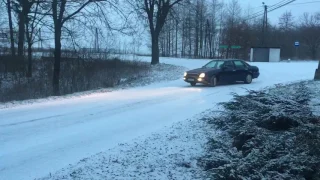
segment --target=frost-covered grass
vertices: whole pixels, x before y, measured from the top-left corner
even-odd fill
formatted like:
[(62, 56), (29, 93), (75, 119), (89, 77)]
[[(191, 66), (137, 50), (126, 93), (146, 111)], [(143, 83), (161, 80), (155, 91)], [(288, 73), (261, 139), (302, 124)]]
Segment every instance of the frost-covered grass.
[[(120, 83), (120, 79), (136, 76), (140, 76), (143, 74), (147, 74), (150, 70), (150, 65), (144, 62), (132, 61), (121, 61), (120, 59), (102, 60), (103, 59), (98, 60), (75, 58), (63, 58), (61, 63), (60, 84), (60, 94), (62, 95), (101, 88), (113, 87)], [(52, 92), (53, 58), (44, 58), (33, 63), (33, 77), (26, 77), (25, 69), (13, 69), (8, 72), (4, 71), (0, 71), (0, 83), (1, 87), (0, 94), (0, 102), (4, 102), (16, 100), (22, 100), (52, 96)]]
[(211, 124), (214, 130), (220, 130), (222, 133), (213, 137), (207, 145), (207, 155), (201, 158), (199, 162), (210, 178), (219, 179), (312, 179), (320, 178), (320, 118), (316, 112), (319, 110), (319, 103), (316, 111), (312, 102), (319, 102), (319, 82), (306, 82), (289, 85), (278, 85), (277, 87), (258, 92), (249, 90), (249, 94), (245, 96), (234, 95), (233, 101), (220, 104), (225, 109), (224, 112), (216, 113), (214, 117), (208, 116), (204, 119)]
[[(320, 82), (314, 82), (316, 83), (312, 83), (308, 86), (311, 88), (312, 88), (313, 93), (311, 94), (311, 98), (310, 105), (314, 115), (320, 116)], [(315, 86), (316, 85), (318, 86)]]

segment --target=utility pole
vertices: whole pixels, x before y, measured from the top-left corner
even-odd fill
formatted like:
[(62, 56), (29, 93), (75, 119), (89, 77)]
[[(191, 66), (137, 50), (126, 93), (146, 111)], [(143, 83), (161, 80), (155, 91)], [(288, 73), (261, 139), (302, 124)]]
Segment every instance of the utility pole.
[(262, 45), (265, 45), (265, 39), (267, 34), (268, 26), (268, 19), (267, 15), (268, 11), (266, 10), (268, 10), (268, 6), (264, 4), (266, 3), (262, 2), (264, 10), (263, 24), (262, 29)]

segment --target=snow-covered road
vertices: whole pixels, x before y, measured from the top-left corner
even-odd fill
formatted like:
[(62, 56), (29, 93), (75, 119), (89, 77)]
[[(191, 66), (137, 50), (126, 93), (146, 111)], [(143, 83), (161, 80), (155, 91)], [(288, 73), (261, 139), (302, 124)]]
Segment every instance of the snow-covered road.
[[(199, 86), (191, 87), (181, 80), (153, 84), (148, 86), (106, 93), (98, 93), (71, 99), (56, 100), (28, 105), (23, 105), (5, 109), (0, 109), (0, 180), (13, 180), (33, 179), (58, 170), (70, 164), (75, 163), (84, 158), (114, 147), (121, 143), (126, 143), (137, 137), (150, 134), (179, 121), (183, 121), (209, 108), (214, 108), (215, 103), (231, 100), (231, 92), (245, 93), (244, 88), (253, 89), (258, 89), (276, 84), (299, 80), (312, 79), (317, 66), (316, 62), (293, 62), (289, 63), (254, 63), (260, 68), (261, 76), (250, 85), (241, 84), (224, 86), (220, 86), (213, 88)], [(171, 59), (161, 59), (162, 62), (194, 68), (201, 67), (207, 61), (201, 60)]]

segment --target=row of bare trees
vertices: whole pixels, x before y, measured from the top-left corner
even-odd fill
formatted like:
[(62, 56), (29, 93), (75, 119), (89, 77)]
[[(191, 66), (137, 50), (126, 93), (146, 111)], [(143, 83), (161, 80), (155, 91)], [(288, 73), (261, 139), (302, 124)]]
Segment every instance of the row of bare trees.
[[(34, 43), (45, 40), (43, 36), (41, 36), (41, 32), (47, 32), (48, 36), (54, 36), (52, 37), (48, 37), (49, 43), (53, 42), (54, 46), (54, 54), (53, 77), (52, 82), (54, 95), (59, 95), (59, 86), (60, 72), (62, 48), (64, 47), (62, 41), (73, 41), (76, 34), (83, 33), (82, 37), (96, 27), (103, 27), (105, 31), (113, 28), (114, 29), (120, 30), (119, 27), (111, 26), (107, 12), (111, 9), (117, 13), (123, 20), (125, 23), (125, 17), (117, 7), (119, 3), (117, 0), (81, 0), (77, 1), (59, 0), (52, 0), (48, 1), (40, 0), (1, 0), (2, 10), (5, 8), (7, 11), (7, 24), (10, 34), (10, 44), (11, 54), (13, 58), (23, 58), (24, 54), (28, 54), (27, 73), (28, 78), (32, 76), (32, 51)], [(125, 25), (121, 24), (121, 31), (126, 29)], [(4, 26), (2, 22), (2, 27)], [(15, 47), (17, 43), (17, 48)]]
[[(151, 64), (155, 64), (159, 63), (159, 37), (168, 15), (173, 7), (184, 0), (143, 0), (129, 1), (107, 0), (80, 0), (76, 1), (62, 0), (52, 0), (48, 1), (40, 0), (2, 0), (2, 9), (7, 9), (8, 27), (10, 33), (11, 55), (14, 57), (23, 57), (25, 53), (25, 45), (27, 45), (28, 63), (28, 69), (27, 76), (32, 77), (32, 48), (35, 42), (43, 41), (43, 37), (41, 36), (41, 32), (48, 31), (54, 37), (50, 39), (54, 45), (54, 54), (53, 77), (52, 81), (53, 89), (53, 94), (59, 95), (59, 86), (61, 59), (63, 44), (71, 41), (75, 43), (74, 38), (77, 34), (81, 37), (85, 36), (90, 29), (95, 29), (95, 32), (98, 32), (97, 27), (105, 27), (102, 31), (109, 30), (116, 30), (125, 33), (135, 32), (132, 27), (132, 23), (128, 22), (133, 12), (140, 17), (144, 18), (142, 22), (148, 22), (152, 45), (152, 59)], [(121, 27), (115, 27), (113, 20), (124, 23), (118, 23)], [(126, 4), (129, 4), (132, 10), (126, 11)], [(115, 18), (111, 12), (115, 12), (121, 19)], [(72, 38), (62, 43), (66, 36)], [(15, 29), (17, 29), (17, 36), (14, 35)], [(82, 27), (87, 30), (81, 31)], [(16, 43), (18, 52), (16, 54)], [(86, 43), (86, 39), (82, 42)], [(75, 29), (75, 23), (77, 26)]]
[[(232, 58), (241, 58), (248, 59), (251, 46), (274, 46), (282, 48), (282, 58), (319, 59), (319, 46), (320, 38), (316, 35), (320, 33), (320, 13), (311, 14), (307, 13), (300, 17), (294, 17), (290, 11), (284, 13), (279, 19), (279, 23), (276, 24), (269, 21), (268, 30), (263, 37), (262, 28), (262, 16), (252, 19), (250, 18), (253, 11), (250, 9), (243, 9), (239, 0), (233, 0), (227, 3), (221, 0), (185, 0), (184, 2), (174, 7), (169, 16), (160, 35), (160, 54), (163, 56), (178, 56), (200, 58), (211, 58), (215, 57)], [(301, 46), (295, 48), (294, 44), (298, 40)], [(264, 37), (265, 43), (261, 44)], [(229, 47), (235, 46), (234, 49)]]

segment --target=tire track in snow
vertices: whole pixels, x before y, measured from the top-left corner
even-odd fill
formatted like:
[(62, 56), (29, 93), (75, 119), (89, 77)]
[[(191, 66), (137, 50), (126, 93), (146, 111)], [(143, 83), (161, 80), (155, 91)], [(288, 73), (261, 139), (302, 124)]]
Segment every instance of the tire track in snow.
[[(141, 101), (134, 102), (122, 105), (118, 107), (114, 108), (107, 108), (111, 106), (109, 105), (111, 104), (104, 104), (97, 106), (86, 108), (85, 111), (89, 112), (92, 112), (88, 114), (80, 114), (85, 110), (79, 110), (67, 113), (48, 116), (31, 119), (28, 119), (20, 122), (4, 124), (0, 125), (0, 127), (6, 127), (11, 126), (22, 125), (28, 123), (33, 123), (37, 121), (49, 120), (50, 119), (55, 119), (57, 118), (67, 120), (67, 116), (72, 116), (76, 114), (80, 115), (79, 119), (81, 116), (86, 117), (90, 117), (96, 114), (103, 114), (109, 116), (120, 113), (124, 111), (128, 111), (148, 106), (174, 101), (181, 99), (182, 97), (186, 97), (184, 94), (188, 92), (182, 92), (184, 93), (171, 94), (153, 99), (149, 99)], [(219, 93), (221, 91), (217, 91), (215, 92), (206, 94), (205, 96), (211, 96)], [(193, 100), (198, 98), (196, 97), (195, 97), (191, 99)], [(99, 111), (95, 110), (99, 109)]]

